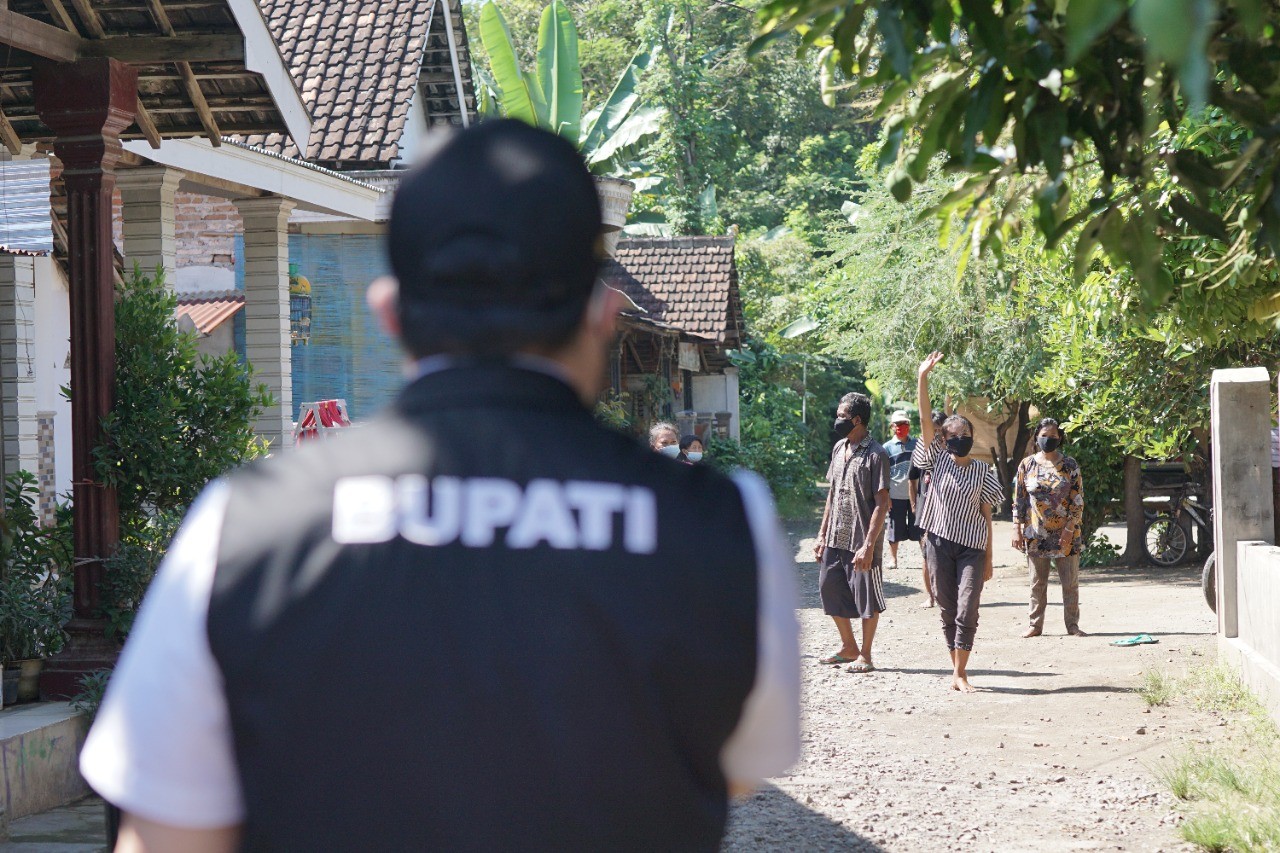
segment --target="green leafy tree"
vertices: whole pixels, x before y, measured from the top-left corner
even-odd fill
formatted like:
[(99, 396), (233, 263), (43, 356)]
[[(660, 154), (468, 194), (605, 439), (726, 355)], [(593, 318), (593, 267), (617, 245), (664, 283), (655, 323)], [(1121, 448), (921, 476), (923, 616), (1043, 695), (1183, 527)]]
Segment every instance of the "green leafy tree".
[[(1208, 299), (1212, 291), (1266, 280), (1275, 296), (1275, 251), (1280, 242), (1280, 149), (1270, 143), (1280, 99), (1280, 8), (1260, 0), (1008, 0), (996, 6), (985, 2), (878, 0), (772, 0), (761, 9), (759, 48), (793, 30), (803, 34), (802, 47), (820, 50), (823, 87), (833, 99), (845, 90), (872, 96), (888, 130), (880, 159), (895, 198), (906, 201), (915, 186), (927, 181), (935, 157), (963, 178), (951, 194), (933, 200), (937, 212), (963, 211), (970, 245), (1001, 255), (1005, 242), (1018, 230), (1025, 200), (1033, 205), (1033, 224), (1051, 248), (1069, 238), (1081, 277), (1101, 246), (1114, 266), (1127, 268), (1140, 288), (1142, 307), (1150, 310), (1199, 290)], [(1229, 129), (1227, 143), (1207, 153), (1187, 126), (1197, 125), (1207, 104)], [(1072, 176), (1084, 168), (1099, 175), (1087, 198), (1074, 200)], [(1171, 241), (1192, 239), (1201, 252), (1190, 266), (1168, 252)], [(1276, 315), (1280, 301), (1255, 301), (1234, 318)]]

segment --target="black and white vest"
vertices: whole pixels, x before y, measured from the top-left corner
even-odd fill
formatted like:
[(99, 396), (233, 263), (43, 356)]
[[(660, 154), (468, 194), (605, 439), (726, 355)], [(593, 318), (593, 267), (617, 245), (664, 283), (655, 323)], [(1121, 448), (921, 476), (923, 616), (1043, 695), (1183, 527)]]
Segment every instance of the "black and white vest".
[(245, 850), (716, 850), (726, 819), (726, 787), (718, 760), (753, 684), (757, 653), (757, 571), (750, 530), (737, 487), (706, 467), (679, 465), (597, 425), (569, 387), (545, 374), (502, 366), (466, 366), (417, 379), (385, 415), (340, 437), (244, 469), (233, 476), (207, 623), (211, 647), (224, 679), (246, 811)]

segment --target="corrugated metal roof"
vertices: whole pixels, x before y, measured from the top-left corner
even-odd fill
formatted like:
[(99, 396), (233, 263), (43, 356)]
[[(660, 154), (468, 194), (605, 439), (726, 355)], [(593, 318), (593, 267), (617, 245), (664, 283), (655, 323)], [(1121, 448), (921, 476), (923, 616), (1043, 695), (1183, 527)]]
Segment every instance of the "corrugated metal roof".
[(53, 234), (51, 217), (49, 160), (43, 158), (27, 160), (0, 159), (0, 245), (12, 250), (45, 254), (53, 251)]
[(179, 300), (175, 317), (180, 320), (184, 317), (190, 318), (200, 336), (204, 337), (212, 333), (221, 324), (235, 315), (245, 304), (245, 297), (241, 296), (222, 299)]

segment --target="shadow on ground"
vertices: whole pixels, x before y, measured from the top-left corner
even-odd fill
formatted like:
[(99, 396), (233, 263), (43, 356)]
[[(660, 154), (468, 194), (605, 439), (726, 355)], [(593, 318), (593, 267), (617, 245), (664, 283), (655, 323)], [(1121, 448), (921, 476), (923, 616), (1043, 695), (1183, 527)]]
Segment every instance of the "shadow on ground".
[[(826, 816), (807, 807), (773, 785), (767, 785), (742, 802), (731, 805), (728, 827), (721, 851), (848, 851), (852, 853), (880, 853), (884, 849)], [(786, 827), (784, 834), (777, 831), (779, 827)]]

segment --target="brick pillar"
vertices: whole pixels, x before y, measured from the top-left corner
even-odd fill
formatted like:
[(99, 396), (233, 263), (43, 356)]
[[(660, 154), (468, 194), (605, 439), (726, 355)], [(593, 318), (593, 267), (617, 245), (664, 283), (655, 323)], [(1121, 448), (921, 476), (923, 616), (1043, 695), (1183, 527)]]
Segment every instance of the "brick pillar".
[(33, 359), (35, 302), (35, 264), (32, 258), (0, 254), (0, 422), (0, 432), (3, 436), (3, 472), (6, 477), (21, 469), (36, 475), (38, 468), (38, 417), (35, 392), (35, 376)]
[(287, 224), (293, 202), (275, 196), (262, 198), (236, 200), (244, 227), (245, 287), (245, 334), (247, 359), (254, 369), (255, 380), (266, 384), (276, 403), (261, 415), (256, 425), (257, 433), (270, 442), (273, 452), (288, 446), (291, 440), (293, 414), (289, 312)]
[(154, 166), (121, 171), (116, 178), (121, 193), (123, 228), (123, 252), (128, 272), (136, 262), (145, 276), (154, 276), (157, 267), (163, 267), (166, 282), (171, 289), (175, 282), (177, 244), (175, 232), (175, 193), (185, 173), (165, 166)]

